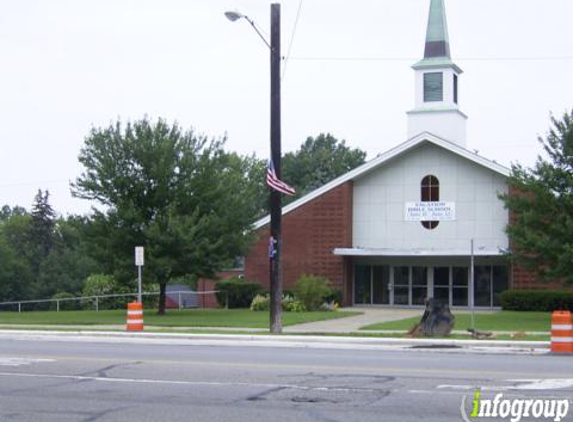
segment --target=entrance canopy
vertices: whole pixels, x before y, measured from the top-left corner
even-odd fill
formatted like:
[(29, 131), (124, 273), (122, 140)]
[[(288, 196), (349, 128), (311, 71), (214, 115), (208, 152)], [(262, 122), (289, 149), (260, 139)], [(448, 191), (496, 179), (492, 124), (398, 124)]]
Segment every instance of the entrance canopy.
[[(333, 251), (334, 255), (340, 256), (361, 257), (468, 257), (472, 254), (469, 247), (466, 249), (425, 249), (421, 248), (417, 249), (384, 249), (362, 248), (335, 248)], [(505, 250), (497, 249), (474, 248), (474, 256), (478, 257), (505, 256)]]

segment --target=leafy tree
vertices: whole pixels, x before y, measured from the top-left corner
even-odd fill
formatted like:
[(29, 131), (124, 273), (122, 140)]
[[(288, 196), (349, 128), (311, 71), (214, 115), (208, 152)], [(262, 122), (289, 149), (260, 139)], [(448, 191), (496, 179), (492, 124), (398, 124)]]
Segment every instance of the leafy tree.
[(0, 228), (0, 301), (11, 301), (20, 299), (29, 296), (32, 283), (31, 282), (32, 278), (25, 261), (9, 244), (2, 230)]
[(26, 209), (17, 205), (12, 208), (8, 205), (4, 205), (0, 210), (0, 221), (9, 219), (10, 217), (20, 215), (26, 215), (27, 213)]
[(33, 292), (33, 282), (34, 278), (29, 263), (29, 250), (27, 240), (27, 235), (30, 224), (30, 215), (24, 215), (16, 214), (4, 219), (0, 220), (0, 301), (10, 301), (29, 297)]
[(48, 297), (57, 292), (68, 292), (76, 296), (80, 295), (84, 285), (84, 281), (90, 274), (98, 272), (101, 268), (98, 264), (89, 254), (89, 246), (85, 228), (87, 221), (87, 217), (70, 216), (65, 219), (61, 218), (56, 221), (55, 234), (52, 247), (48, 255), (41, 260), (38, 274), (36, 278), (35, 295), (42, 298)]
[(321, 133), (316, 138), (308, 137), (297, 152), (285, 154), (282, 161), (282, 179), (297, 190), (296, 197), (286, 197), (284, 202), (300, 197), (357, 167), (365, 162), (366, 153), (359, 149), (352, 149), (346, 145), (344, 140), (339, 141), (329, 133)]
[(564, 114), (562, 120), (551, 117), (552, 126), (545, 139), (539, 138), (547, 157), (539, 156), (533, 168), (525, 168), (518, 164), (512, 166), (512, 173), (509, 179), (510, 194), (500, 196), (511, 213), (513, 219), (507, 229), (511, 245), (512, 256), (515, 262), (530, 271), (534, 271), (540, 281), (563, 281), (573, 283), (573, 112)]
[(145, 119), (124, 125), (119, 122), (106, 128), (92, 129), (78, 158), (86, 169), (72, 186), (72, 193), (78, 197), (97, 201), (107, 207), (105, 211), (95, 210), (88, 232), (93, 242), (92, 252), (101, 264), (105, 273), (113, 275), (123, 285), (134, 285), (134, 246), (146, 246), (146, 262), (143, 275), (150, 282), (160, 285), (160, 314), (165, 312), (165, 288), (169, 279), (188, 274), (200, 277), (211, 277), (231, 259), (245, 251), (251, 238), (245, 234), (257, 211), (257, 185), (247, 177), (253, 172), (254, 160), (225, 152), (223, 148), (225, 140), (211, 140), (190, 130), (185, 132), (177, 124), (169, 125), (163, 120), (153, 122)]

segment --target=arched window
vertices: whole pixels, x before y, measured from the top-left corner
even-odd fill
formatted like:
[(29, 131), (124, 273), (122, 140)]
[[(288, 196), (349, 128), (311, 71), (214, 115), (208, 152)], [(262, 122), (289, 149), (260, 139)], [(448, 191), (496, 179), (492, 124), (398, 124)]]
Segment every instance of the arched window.
[[(439, 183), (438, 178), (432, 175), (427, 175), (422, 179), (421, 186), (421, 202), (435, 201), (439, 201)], [(437, 227), (440, 221), (422, 221), (421, 224), (427, 229), (433, 229)]]

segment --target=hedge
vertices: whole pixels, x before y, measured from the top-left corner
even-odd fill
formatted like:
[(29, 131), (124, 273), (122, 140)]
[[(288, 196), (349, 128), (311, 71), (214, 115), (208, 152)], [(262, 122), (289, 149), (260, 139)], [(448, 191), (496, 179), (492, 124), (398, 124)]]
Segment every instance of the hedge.
[(245, 281), (237, 278), (229, 278), (229, 279), (218, 281), (215, 286), (215, 288), (218, 292), (216, 294), (217, 300), (220, 306), (224, 307), (228, 305), (229, 308), (249, 308), (255, 296), (263, 291), (262, 287), (259, 284)]
[(504, 310), (523, 311), (529, 311), (552, 312), (556, 310), (566, 310), (573, 311), (573, 292), (537, 290), (509, 290), (501, 293), (500, 298), (501, 305)]

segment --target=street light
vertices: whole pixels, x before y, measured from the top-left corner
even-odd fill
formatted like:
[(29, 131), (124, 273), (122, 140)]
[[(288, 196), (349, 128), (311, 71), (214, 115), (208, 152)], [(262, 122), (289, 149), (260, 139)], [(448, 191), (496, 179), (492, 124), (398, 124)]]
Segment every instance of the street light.
[[(238, 12), (226, 12), (225, 16), (233, 22), (243, 18), (247, 20), (270, 49), (270, 77), (271, 81), (270, 98), (270, 144), (271, 158), (277, 179), (281, 180), (281, 103), (280, 80), (280, 4), (275, 3), (271, 5), (271, 29), (270, 44), (257, 28), (253, 20)], [(277, 333), (282, 333), (282, 286), (281, 253), (282, 242), (281, 227), (281, 214), (282, 202), (281, 193), (270, 188), (270, 235), (273, 242), (275, 253), (271, 259), (270, 270), (270, 332)]]
[(271, 48), (270, 44), (268, 42), (258, 29), (255, 24), (253, 20), (247, 16), (236, 11), (227, 11), (226, 13), (225, 11), (225, 16), (232, 22), (234, 22), (242, 18), (243, 18), (248, 21), (257, 33), (259, 36), (267, 46), (267, 47)]

